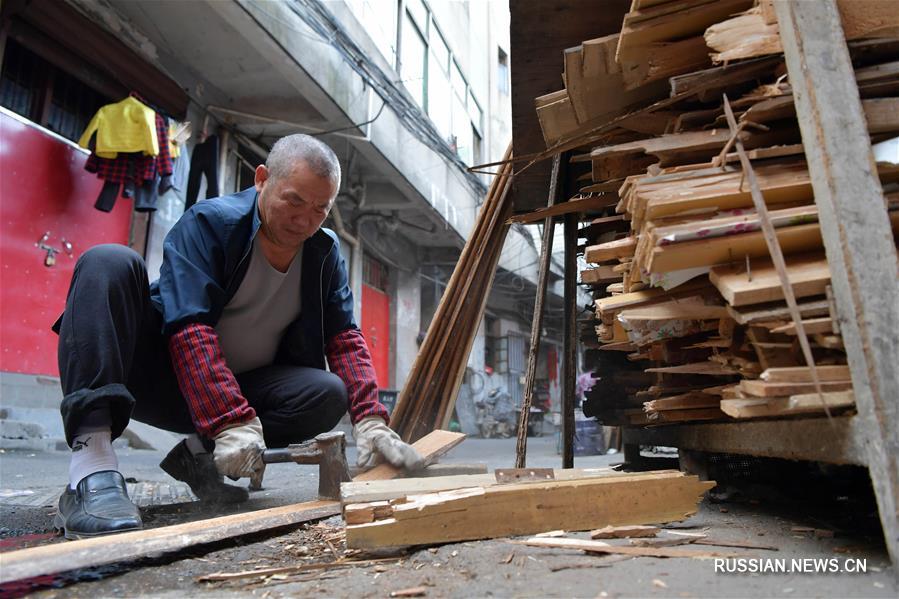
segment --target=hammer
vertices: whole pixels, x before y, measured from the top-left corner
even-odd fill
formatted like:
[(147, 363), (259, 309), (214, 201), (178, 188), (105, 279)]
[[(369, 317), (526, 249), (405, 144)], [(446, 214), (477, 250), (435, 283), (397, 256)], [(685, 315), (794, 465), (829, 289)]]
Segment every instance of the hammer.
[[(262, 461), (267, 464), (291, 462), (299, 464), (319, 464), (319, 497), (325, 499), (340, 499), (340, 483), (351, 479), (345, 453), (346, 444), (344, 432), (336, 431), (320, 434), (311, 440), (281, 448), (263, 450)], [(251, 479), (250, 489), (257, 490), (261, 488), (261, 476), (257, 479)]]

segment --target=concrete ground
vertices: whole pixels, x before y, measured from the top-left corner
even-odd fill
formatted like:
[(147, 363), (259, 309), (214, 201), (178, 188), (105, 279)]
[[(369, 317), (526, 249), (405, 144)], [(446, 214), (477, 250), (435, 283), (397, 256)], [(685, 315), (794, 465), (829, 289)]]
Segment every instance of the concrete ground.
[[(818, 558), (841, 569), (864, 561), (866, 573), (783, 572), (758, 574), (715, 572), (715, 560), (602, 557), (586, 555), (576, 551), (526, 547), (514, 539), (468, 542), (373, 556), (349, 555), (354, 559), (377, 558), (383, 560), (341, 569), (303, 569), (265, 577), (254, 576), (223, 582), (206, 582), (197, 579), (208, 574), (327, 562), (344, 553), (341, 520), (334, 518), (288, 531), (198, 547), (188, 551), (41, 579), (41, 586), (21, 585), (0, 589), (0, 595), (126, 597), (247, 596), (389, 597), (391, 593), (421, 586), (428, 597), (516, 596), (529, 597), (896, 597), (894, 571), (885, 552), (866, 473), (850, 469), (806, 470), (784, 463), (780, 480), (747, 483), (738, 476), (709, 494), (696, 515), (683, 522), (667, 525), (676, 532), (701, 533), (712, 539), (766, 546), (772, 549), (745, 549), (693, 545), (694, 549), (733, 553), (742, 557), (784, 559)], [(0, 551), (64, 540), (52, 536), (51, 524), (55, 497), (66, 481), (67, 454), (63, 452), (6, 451), (0, 455)], [(155, 467), (165, 451), (127, 449), (119, 451), (121, 467), (141, 505), (147, 528), (221, 515), (190, 500), (189, 492)], [(287, 464), (271, 466), (266, 473), (266, 489), (252, 494), (249, 502), (230, 511), (248, 511), (314, 499), (317, 482), (315, 468)], [(515, 440), (468, 439), (441, 462), (486, 462), (491, 469), (512, 466)], [(529, 466), (559, 467), (553, 437), (529, 439)], [(608, 466), (622, 461), (620, 455), (576, 458), (576, 467)], [(678, 535), (666, 531), (660, 536), (673, 539)]]

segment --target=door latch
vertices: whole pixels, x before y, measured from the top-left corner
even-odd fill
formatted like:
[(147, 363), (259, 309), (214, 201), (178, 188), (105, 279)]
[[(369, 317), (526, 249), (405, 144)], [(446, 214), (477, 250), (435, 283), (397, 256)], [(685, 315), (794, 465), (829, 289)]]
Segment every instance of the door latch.
[(39, 249), (45, 251), (46, 255), (44, 259), (44, 265), (47, 267), (53, 267), (56, 263), (56, 255), (63, 252), (71, 258), (73, 254), (73, 245), (63, 237), (61, 240), (62, 249), (58, 249), (47, 244), (47, 242), (50, 238), (51, 234), (48, 230), (35, 244)]

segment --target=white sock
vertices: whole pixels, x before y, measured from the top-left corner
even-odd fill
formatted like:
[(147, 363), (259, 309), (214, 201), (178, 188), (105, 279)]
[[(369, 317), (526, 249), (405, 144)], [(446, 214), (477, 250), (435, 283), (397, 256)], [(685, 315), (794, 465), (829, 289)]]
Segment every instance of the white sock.
[(190, 434), (186, 439), (186, 444), (188, 449), (192, 455), (207, 453), (209, 452), (205, 447), (199, 435), (195, 434)]
[(69, 469), (69, 486), (74, 489), (83, 478), (96, 472), (111, 470), (118, 471), (118, 461), (111, 444), (111, 429), (109, 425), (109, 409), (92, 411), (82, 422), (73, 438), (71, 459)]

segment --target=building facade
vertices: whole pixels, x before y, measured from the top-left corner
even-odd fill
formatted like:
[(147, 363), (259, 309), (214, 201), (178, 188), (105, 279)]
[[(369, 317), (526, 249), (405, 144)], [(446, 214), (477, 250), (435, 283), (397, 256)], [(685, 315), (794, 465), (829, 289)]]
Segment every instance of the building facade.
[[(134, 93), (174, 121), (192, 124), (183, 159), (198, 151), (198, 142), (216, 138), (215, 169), (200, 181), (200, 201), (213, 185), (222, 195), (251, 186), (253, 170), (279, 136), (300, 132), (319, 136), (337, 151), (343, 170), (342, 185), (328, 225), (338, 233), (351, 275), (357, 319), (371, 347), (381, 388), (401, 389), (490, 182), (489, 175), (469, 173), (467, 167), (500, 159), (511, 138), (509, 20), (506, 1), (386, 0), (287, 0), (275, 3), (240, 0), (190, 0), (162, 3), (145, 0), (74, 0), (40, 3), (11, 0), (3, 3), (0, 42), (4, 57), (0, 93), (5, 138), (25, 142), (25, 153), (4, 142), (2, 151), (3, 207), (2, 372), (5, 404), (24, 410), (54, 403), (55, 339), (48, 327), (61, 309), (75, 258), (92, 245), (103, 242), (128, 243), (145, 255), (152, 279), (161, 266), (163, 238), (184, 211), (186, 190), (177, 187), (160, 195), (152, 212), (135, 212), (131, 201), (121, 199), (110, 213), (92, 208), (100, 183), (82, 169), (88, 153), (74, 144), (96, 109)], [(539, 243), (532, 231), (512, 228), (470, 364), (459, 412), (463, 427), (474, 433), (475, 401), (499, 384), (518, 399), (533, 300)], [(547, 343), (540, 359), (549, 395), (559, 396), (554, 343)], [(551, 314), (546, 325), (547, 340), (559, 339), (560, 328)], [(41, 184), (22, 185), (21, 180), (33, 178)]]

